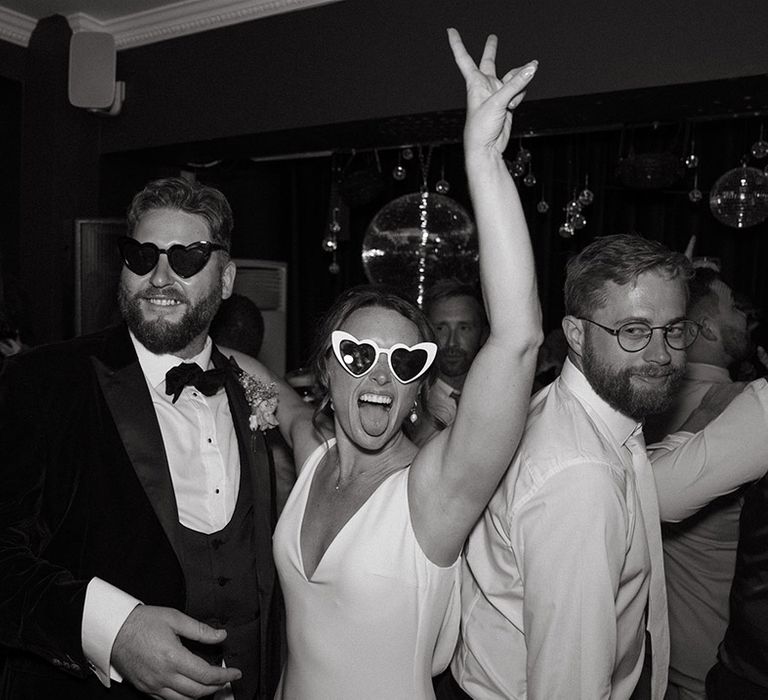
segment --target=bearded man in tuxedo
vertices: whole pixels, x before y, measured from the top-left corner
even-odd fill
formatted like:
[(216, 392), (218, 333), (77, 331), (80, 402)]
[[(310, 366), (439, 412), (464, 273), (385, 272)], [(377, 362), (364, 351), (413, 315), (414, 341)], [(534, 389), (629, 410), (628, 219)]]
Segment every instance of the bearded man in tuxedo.
[(218, 191), (177, 177), (150, 182), (134, 199), (128, 212), (128, 236), (119, 243), (123, 261), (118, 298), (124, 324), (91, 335), (34, 350), (8, 362), (0, 379), (0, 604), (0, 643), (7, 653), (0, 698), (130, 699), (144, 697), (271, 698), (279, 671), (279, 608), (270, 549), (274, 520), (274, 476), (262, 433), (249, 427), (250, 409), (236, 368), (212, 342), (207, 331), (219, 305), (232, 291), (236, 269), (229, 256), (232, 213), (225, 197)]

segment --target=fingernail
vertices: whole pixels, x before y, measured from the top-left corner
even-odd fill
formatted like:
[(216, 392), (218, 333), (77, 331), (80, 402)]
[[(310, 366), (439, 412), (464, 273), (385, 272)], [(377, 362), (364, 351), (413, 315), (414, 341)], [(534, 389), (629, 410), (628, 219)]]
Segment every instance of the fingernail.
[(527, 66), (523, 69), (522, 74), (523, 78), (527, 79), (533, 76), (537, 69), (538, 65), (538, 61), (533, 61)]

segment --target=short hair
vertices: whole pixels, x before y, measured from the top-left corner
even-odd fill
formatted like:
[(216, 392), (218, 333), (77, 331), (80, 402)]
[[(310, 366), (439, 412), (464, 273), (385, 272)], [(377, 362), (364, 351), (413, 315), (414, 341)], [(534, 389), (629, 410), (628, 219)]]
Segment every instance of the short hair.
[(439, 279), (425, 293), (423, 308), (425, 313), (429, 318), (433, 306), (437, 303), (446, 299), (457, 297), (468, 297), (474, 299), (477, 303), (478, 312), (480, 319), (481, 325), (488, 326), (488, 320), (482, 295), (477, 286), (452, 277)]
[(713, 286), (716, 281), (722, 281), (718, 271), (711, 268), (696, 267), (688, 283), (688, 315), (694, 320), (717, 311), (719, 300)]
[(231, 233), (233, 225), (233, 217), (230, 205), (223, 193), (212, 187), (203, 185), (196, 181), (191, 182), (181, 177), (172, 177), (150, 181), (133, 199), (127, 213), (128, 227), (128, 235), (133, 236), (136, 227), (143, 216), (150, 211), (163, 208), (177, 210), (202, 217), (208, 225), (212, 242), (222, 245), (229, 251), (231, 244)]
[(263, 315), (255, 303), (249, 298), (243, 295), (234, 293), (222, 302), (211, 324), (209, 334), (217, 344), (249, 355), (257, 358), (261, 348), (265, 331)]
[[(332, 354), (330, 339), (332, 332), (338, 329), (353, 312), (363, 308), (380, 308), (395, 311), (416, 325), (419, 335), (419, 342), (431, 341), (436, 342), (433, 328), (423, 311), (406, 299), (393, 288), (383, 285), (359, 285), (348, 290), (339, 297), (318, 324), (310, 365), (315, 379), (315, 392), (317, 400), (315, 420), (328, 405), (330, 400), (329, 391), (328, 366)], [(434, 362), (422, 379), (418, 395), (422, 412), (427, 410), (427, 392), (430, 385), (434, 383), (437, 376), (437, 366)]]
[(687, 282), (693, 272), (691, 262), (681, 253), (672, 251), (659, 242), (631, 234), (617, 234), (597, 238), (568, 262), (564, 292), (565, 314), (580, 317), (589, 316), (595, 310), (604, 306), (607, 302), (606, 283), (610, 281), (618, 285), (625, 285), (636, 280), (641, 274), (651, 271), (663, 271), (672, 279), (679, 278), (687, 296)]

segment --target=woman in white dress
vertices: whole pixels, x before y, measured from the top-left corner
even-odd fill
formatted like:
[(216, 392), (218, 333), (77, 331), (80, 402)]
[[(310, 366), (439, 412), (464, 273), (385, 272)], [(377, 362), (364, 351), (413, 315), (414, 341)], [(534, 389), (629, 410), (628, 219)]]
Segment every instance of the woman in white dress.
[[(475, 359), (465, 383), (455, 422), (419, 449), (405, 435), (401, 428), (427, 384), (436, 351), (433, 334), (421, 311), (396, 296), (373, 289), (351, 290), (329, 313), (320, 338), (316, 375), (326, 404), (332, 407), (332, 424), (327, 432), (314, 424), (306, 406), (289, 390), (281, 390), (278, 417), (281, 431), (293, 450), (299, 476), (274, 533), (274, 554), (286, 603), (288, 655), (277, 697), (291, 700), (400, 698), (412, 700), (434, 698), (430, 678), (449, 663), (458, 628), (458, 561), (465, 539), (490, 498), (513, 455), (523, 430), (541, 333), (540, 312), (530, 240), (517, 192), (502, 156), (509, 139), (512, 115), (537, 67), (535, 61), (496, 78), (496, 36), (489, 37), (478, 67), (453, 29), (448, 39), (467, 86), (467, 117), (464, 136), (466, 166), (479, 234), (481, 280), (490, 324), (489, 337)], [(253, 364), (239, 358), (248, 371), (260, 372)]]

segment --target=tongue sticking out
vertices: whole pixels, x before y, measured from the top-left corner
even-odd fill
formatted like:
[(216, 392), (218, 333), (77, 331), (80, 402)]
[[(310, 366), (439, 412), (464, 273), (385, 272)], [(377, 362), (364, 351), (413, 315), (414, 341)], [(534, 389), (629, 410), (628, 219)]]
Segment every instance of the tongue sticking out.
[(366, 433), (372, 436), (379, 436), (385, 432), (389, 422), (389, 414), (391, 407), (391, 398), (382, 403), (382, 397), (371, 397), (368, 395), (363, 395), (358, 402), (361, 424)]

